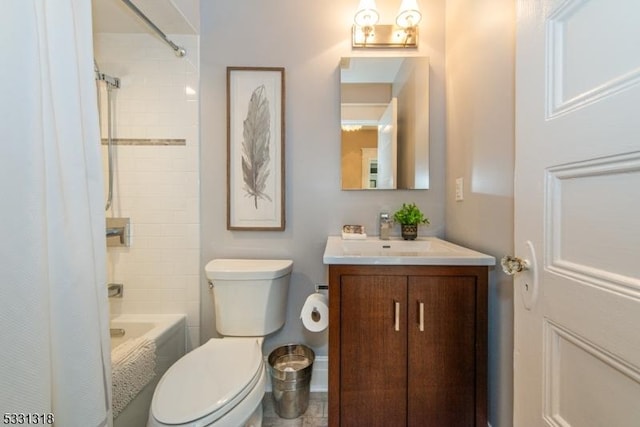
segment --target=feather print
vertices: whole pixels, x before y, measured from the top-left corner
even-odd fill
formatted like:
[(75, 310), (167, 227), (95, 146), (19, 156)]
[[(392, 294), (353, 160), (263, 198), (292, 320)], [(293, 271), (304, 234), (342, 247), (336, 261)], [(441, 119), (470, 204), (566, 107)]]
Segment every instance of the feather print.
[(265, 192), (267, 179), (270, 173), (269, 164), (270, 157), (269, 153), (270, 137), (270, 120), (269, 103), (264, 85), (261, 85), (253, 91), (249, 101), (247, 116), (243, 123), (242, 162), (245, 196), (254, 198), (254, 206), (258, 210), (258, 199), (272, 200)]

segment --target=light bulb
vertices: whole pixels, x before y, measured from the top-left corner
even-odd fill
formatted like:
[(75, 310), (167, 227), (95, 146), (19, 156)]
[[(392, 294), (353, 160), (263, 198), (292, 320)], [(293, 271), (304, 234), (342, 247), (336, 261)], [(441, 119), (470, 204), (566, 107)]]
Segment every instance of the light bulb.
[(397, 25), (406, 28), (416, 26), (420, 21), (422, 16), (417, 3), (417, 0), (402, 0), (402, 2), (396, 20)]
[(354, 17), (354, 21), (357, 26), (363, 27), (372, 26), (376, 24), (379, 19), (379, 14), (376, 5), (375, 0), (361, 0), (358, 7)]

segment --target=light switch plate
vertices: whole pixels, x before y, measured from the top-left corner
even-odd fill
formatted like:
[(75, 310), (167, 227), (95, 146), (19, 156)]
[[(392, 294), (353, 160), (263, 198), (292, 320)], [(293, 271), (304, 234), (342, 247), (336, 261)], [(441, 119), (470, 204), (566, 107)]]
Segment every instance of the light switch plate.
[(460, 177), (456, 179), (455, 184), (456, 182), (455, 193), (455, 200), (458, 201), (463, 201), (464, 199), (463, 188), (464, 184), (463, 177)]

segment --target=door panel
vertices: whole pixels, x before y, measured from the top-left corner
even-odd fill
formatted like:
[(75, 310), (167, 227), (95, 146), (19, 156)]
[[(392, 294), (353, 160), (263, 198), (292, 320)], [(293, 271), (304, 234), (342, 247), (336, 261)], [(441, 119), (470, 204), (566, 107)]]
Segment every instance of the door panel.
[[(407, 285), (405, 276), (341, 276), (341, 317), (340, 321), (341, 373), (340, 426), (405, 426), (407, 418), (406, 392), (407, 388), (406, 373), (407, 369), (406, 348), (407, 333), (406, 322)], [(396, 302), (399, 310), (396, 331)]]
[(549, 349), (545, 354), (547, 358), (545, 376), (545, 418), (555, 425), (564, 425), (580, 426), (589, 425), (602, 426), (606, 425), (623, 427), (637, 426), (640, 415), (640, 372), (618, 360), (607, 351), (555, 324), (547, 320), (544, 325), (545, 347)]
[[(475, 425), (476, 377), (476, 277), (424, 276), (411, 276), (409, 280), (409, 295), (408, 299), (409, 319), (408, 353), (409, 357), (408, 400), (409, 426), (458, 426), (465, 427)], [(424, 305), (423, 331), (420, 330), (420, 302)]]
[[(634, 226), (639, 222), (628, 218), (630, 212), (637, 208), (637, 197), (632, 197), (630, 193), (640, 189), (640, 154), (631, 154), (584, 162), (576, 162), (548, 169), (546, 198), (548, 227), (545, 232), (545, 240), (549, 242), (547, 268), (559, 274), (578, 276), (598, 287), (602, 286), (636, 294), (640, 289), (637, 263), (639, 256), (640, 229)], [(612, 235), (616, 236), (615, 246), (611, 240)]]
[[(638, 15), (632, 12), (637, 7), (636, 0), (595, 0), (581, 1), (573, 0), (563, 2), (546, 18), (548, 44), (546, 59), (549, 66), (549, 100), (551, 108), (551, 115), (561, 114), (574, 108), (578, 108), (625, 89), (629, 85), (635, 84), (640, 77), (640, 45), (637, 41)], [(616, 31), (611, 31), (611, 25), (615, 25)], [(546, 2), (552, 5), (557, 2)]]

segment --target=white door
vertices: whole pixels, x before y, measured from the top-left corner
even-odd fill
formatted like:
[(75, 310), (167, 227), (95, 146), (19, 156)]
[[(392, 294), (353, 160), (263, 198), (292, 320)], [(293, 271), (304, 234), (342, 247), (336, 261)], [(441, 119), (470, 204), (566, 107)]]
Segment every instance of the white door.
[(516, 144), (515, 241), (516, 255), (537, 265), (515, 276), (514, 426), (640, 426), (640, 1), (633, 0), (518, 0), (516, 67)]
[(377, 188), (386, 189), (395, 189), (397, 184), (397, 98), (392, 98), (390, 102), (381, 117), (378, 123), (378, 175)]

